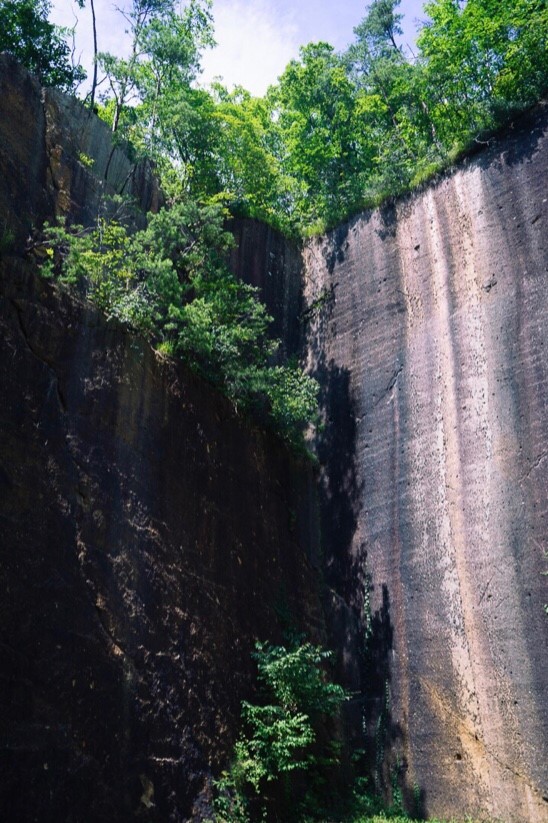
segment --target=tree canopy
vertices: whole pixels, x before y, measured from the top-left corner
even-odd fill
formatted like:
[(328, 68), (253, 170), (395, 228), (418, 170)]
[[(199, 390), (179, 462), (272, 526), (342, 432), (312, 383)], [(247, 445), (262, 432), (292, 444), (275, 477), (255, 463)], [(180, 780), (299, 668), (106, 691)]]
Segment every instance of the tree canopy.
[[(230, 90), (215, 82), (208, 90), (197, 85), (202, 52), (215, 43), (211, 0), (190, 0), (182, 6), (174, 0), (131, 0), (122, 10), (131, 43), (126, 56), (97, 51), (101, 114), (137, 153), (145, 153), (155, 161), (166, 186), (178, 186), (195, 199), (222, 196), (233, 211), (262, 218), (291, 234), (307, 233), (332, 225), (355, 212), (408, 189), (448, 163), (474, 141), (547, 93), (548, 77), (547, 38), (548, 10), (543, 0), (427, 0), (424, 10), (426, 21), (419, 35), (415, 55), (402, 47), (400, 0), (373, 0), (354, 30), (354, 41), (340, 54), (327, 43), (306, 44), (263, 98), (254, 98), (242, 88)], [(13, 52), (46, 83), (71, 88), (82, 74), (68, 63), (68, 48), (60, 31), (46, 21), (50, 0), (0, 0), (3, 23), (0, 46)]]
[(0, 51), (7, 51), (14, 56), (34, 74), (44, 86), (56, 86), (66, 90), (71, 90), (85, 78), (85, 72), (80, 65), (73, 66), (70, 60), (70, 48), (64, 37), (64, 31), (55, 26), (48, 21), (48, 16), (51, 10), (51, 3), (47, 0), (0, 0)]

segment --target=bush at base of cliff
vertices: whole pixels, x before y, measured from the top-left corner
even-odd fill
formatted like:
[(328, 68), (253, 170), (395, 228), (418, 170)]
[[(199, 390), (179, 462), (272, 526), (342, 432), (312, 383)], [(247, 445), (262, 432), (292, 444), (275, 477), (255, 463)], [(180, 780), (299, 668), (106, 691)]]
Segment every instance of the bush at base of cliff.
[(413, 823), (415, 818), (405, 812), (398, 777), (394, 775), (392, 801), (388, 806), (381, 797), (370, 791), (367, 779), (356, 777), (340, 791), (335, 788), (335, 776), (339, 767), (339, 747), (329, 723), (338, 713), (347, 696), (343, 688), (329, 681), (324, 667), (331, 657), (330, 652), (297, 638), (286, 646), (275, 646), (258, 642), (253, 656), (256, 661), (259, 685), (257, 702), (242, 702), (242, 728), (234, 748), (232, 765), (215, 784), (214, 817), (209, 823), (383, 823)]
[(321, 771), (326, 772), (337, 764), (337, 747), (332, 740), (326, 739), (325, 729), (328, 718), (335, 716), (346, 697), (343, 688), (327, 680), (323, 667), (330, 658), (331, 653), (311, 644), (297, 641), (288, 646), (272, 646), (267, 643), (257, 643), (254, 657), (257, 663), (260, 703), (255, 704), (245, 701), (242, 705), (242, 730), (235, 745), (232, 767), (216, 784), (215, 823), (245, 823), (249, 821), (302, 819), (307, 808), (321, 805), (316, 789), (322, 782), (317, 779)]

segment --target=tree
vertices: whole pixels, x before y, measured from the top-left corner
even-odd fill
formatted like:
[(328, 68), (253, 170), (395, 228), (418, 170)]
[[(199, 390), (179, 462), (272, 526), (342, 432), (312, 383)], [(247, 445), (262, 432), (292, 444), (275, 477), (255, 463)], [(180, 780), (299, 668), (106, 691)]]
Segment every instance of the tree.
[(218, 184), (225, 193), (232, 209), (243, 215), (264, 219), (280, 228), (287, 228), (283, 205), (283, 177), (278, 158), (275, 153), (272, 137), (275, 128), (268, 100), (254, 97), (239, 86), (230, 93), (219, 84), (214, 85), (216, 104), (213, 115), (216, 140), (215, 150), (218, 169)]
[[(293, 820), (300, 798), (288, 778), (294, 772), (306, 773), (333, 767), (338, 762), (332, 740), (326, 746), (325, 725), (327, 718), (334, 717), (347, 697), (342, 687), (327, 680), (324, 666), (333, 658), (330, 652), (297, 638), (289, 646), (276, 646), (258, 642), (253, 656), (257, 663), (260, 690), (258, 703), (242, 702), (242, 729), (235, 745), (232, 768), (217, 782), (216, 821), (239, 821), (247, 823), (251, 819)], [(315, 797), (318, 787), (310, 780), (302, 812), (308, 803), (317, 810), (319, 797)]]
[(297, 221), (303, 226), (309, 226), (319, 219), (331, 225), (359, 203), (361, 170), (360, 143), (357, 139), (356, 98), (355, 89), (340, 58), (328, 43), (308, 44), (300, 50), (300, 59), (291, 61), (279, 80), (279, 84), (270, 90), (270, 97), (281, 139), (281, 169), (292, 185), (289, 191), (290, 207)]
[(464, 5), (456, 0), (433, 0), (424, 6), (430, 20), (421, 32), (418, 41), (425, 69), (426, 88), (437, 132), (445, 146), (462, 145), (496, 123), (499, 111), (514, 107), (521, 108), (537, 100), (548, 88), (548, 51), (546, 33), (548, 29), (548, 8), (543, 0), (470, 0)]
[(111, 130), (116, 131), (120, 124), (120, 119), (129, 105), (144, 104), (140, 113), (142, 130), (152, 137), (156, 128), (161, 97), (165, 94), (171, 94), (176, 87), (186, 88), (198, 73), (200, 54), (204, 47), (213, 44), (212, 31), (211, 0), (191, 0), (181, 13), (176, 12), (174, 0), (133, 0), (131, 10), (123, 15), (130, 26), (131, 44), (129, 57), (123, 59), (109, 53), (100, 53), (98, 59), (107, 76), (114, 105)]
[[(95, 6), (94, 0), (90, 0), (90, 5), (92, 20), (93, 48), (94, 51), (92, 85), (89, 95), (89, 105), (93, 110), (95, 103), (95, 96), (98, 83), (98, 49), (97, 24)], [(80, 8), (84, 8), (85, 4), (85, 0), (75, 0)]]
[(402, 15), (395, 12), (401, 0), (373, 0), (365, 17), (354, 30), (355, 40), (345, 54), (345, 61), (360, 93), (360, 107), (364, 117), (363, 122), (364, 130), (373, 137), (376, 148), (369, 186), (385, 194), (396, 193), (406, 188), (430, 138), (437, 139), (431, 125), (428, 133), (428, 111), (421, 94), (418, 78), (418, 67), (408, 60), (395, 38), (403, 32), (400, 25)]
[(403, 34), (400, 23), (404, 16), (394, 11), (402, 0), (373, 0), (364, 19), (354, 30), (356, 37), (356, 45), (363, 53), (368, 55), (369, 60), (396, 54), (400, 56), (402, 52), (396, 41), (396, 36)]
[(63, 36), (63, 30), (47, 21), (51, 6), (50, 0), (0, 0), (0, 18), (2, 22), (0, 29), (0, 51), (8, 51), (15, 57), (32, 73), (36, 75), (43, 86), (55, 86), (68, 91), (72, 89), (85, 78), (85, 73), (81, 66), (72, 66), (69, 59), (70, 49)]

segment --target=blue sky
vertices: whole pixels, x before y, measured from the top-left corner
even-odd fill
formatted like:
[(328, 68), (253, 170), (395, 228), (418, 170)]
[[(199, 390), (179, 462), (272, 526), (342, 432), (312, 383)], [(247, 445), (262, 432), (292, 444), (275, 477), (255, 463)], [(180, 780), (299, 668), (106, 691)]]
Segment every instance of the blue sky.
[[(344, 0), (338, 3), (331, 0), (214, 0), (215, 35), (218, 47), (204, 55), (202, 82), (206, 84), (217, 76), (222, 76), (226, 85), (242, 85), (254, 94), (263, 94), (268, 86), (275, 81), (290, 59), (297, 56), (300, 46), (313, 41), (325, 40), (340, 51), (353, 40), (353, 29), (365, 15), (367, 3), (360, 0)], [(99, 50), (119, 53), (124, 39), (124, 20), (113, 6), (128, 7), (131, 0), (95, 0), (98, 22)], [(79, 10), (72, 0), (53, 0), (52, 21), (71, 27), (77, 18), (76, 55), (82, 54), (82, 62), (88, 66), (91, 53), (91, 21), (89, 9)], [(422, 10), (423, 0), (401, 0), (399, 10), (404, 16), (404, 43), (413, 45), (418, 19), (425, 19)]]

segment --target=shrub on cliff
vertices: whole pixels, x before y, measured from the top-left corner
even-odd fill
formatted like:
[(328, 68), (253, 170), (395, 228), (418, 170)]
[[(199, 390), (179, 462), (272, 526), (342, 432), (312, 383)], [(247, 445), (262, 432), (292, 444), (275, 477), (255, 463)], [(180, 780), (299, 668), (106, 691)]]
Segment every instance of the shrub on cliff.
[(302, 429), (315, 418), (318, 385), (294, 363), (282, 364), (275, 362), (278, 343), (269, 336), (270, 317), (258, 297), (257, 289), (236, 279), (225, 262), (234, 237), (223, 228), (228, 213), (218, 201), (201, 204), (187, 198), (181, 198), (149, 219), (147, 228), (132, 234), (120, 223), (100, 216), (93, 228), (55, 226), (45, 230), (43, 273), (79, 289), (109, 317), (116, 318), (151, 337), (162, 352), (180, 357), (194, 370), (216, 385), (241, 408), (266, 414), (266, 418), (286, 440), (294, 445), (302, 443)]
[(273, 646), (267, 643), (257, 643), (253, 656), (257, 664), (259, 687), (257, 703), (242, 702), (242, 728), (236, 743), (231, 767), (217, 783), (215, 823), (246, 823), (251, 820), (279, 819), (286, 820), (302, 819), (307, 810), (318, 805), (319, 772), (337, 764), (336, 745), (325, 736), (325, 720), (337, 714), (346, 695), (342, 687), (329, 681), (324, 668), (332, 653), (299, 639), (285, 646)]

